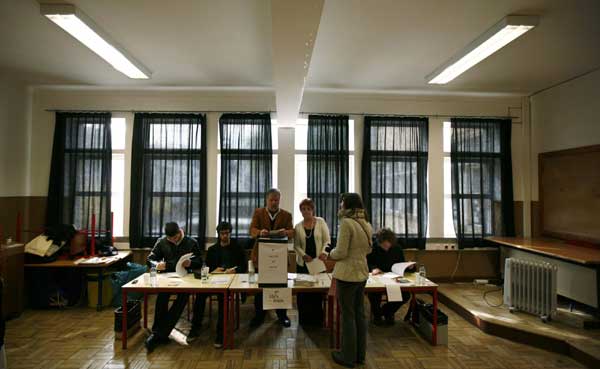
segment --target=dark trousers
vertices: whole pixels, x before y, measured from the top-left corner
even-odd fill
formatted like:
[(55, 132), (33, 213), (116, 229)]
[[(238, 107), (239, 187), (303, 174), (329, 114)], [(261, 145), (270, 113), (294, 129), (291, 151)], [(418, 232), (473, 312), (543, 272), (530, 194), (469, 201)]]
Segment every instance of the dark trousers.
[(370, 302), (371, 310), (373, 314), (375, 319), (379, 319), (383, 316), (387, 319), (392, 319), (401, 306), (407, 302), (411, 297), (409, 292), (402, 292), (403, 301), (399, 302), (387, 302), (382, 305), (381, 302), (383, 293), (376, 292), (374, 293), (369, 293), (368, 296)]
[(342, 331), (341, 342), (341, 352), (342, 358), (346, 363), (364, 362), (366, 353), (367, 322), (365, 318), (364, 303), (364, 293), (366, 282), (347, 282), (336, 280), (336, 291), (338, 303), (341, 309), (341, 327)]
[[(324, 316), (323, 309), (323, 298), (321, 293), (298, 293), (296, 297), (298, 310), (298, 319), (300, 325), (322, 325)], [(308, 270), (306, 266), (297, 265), (297, 273), (308, 273)]]
[(161, 339), (166, 339), (178, 321), (189, 299), (189, 294), (185, 293), (177, 294), (177, 297), (169, 309), (169, 300), (172, 293), (159, 293), (156, 300), (153, 326), (152, 327), (152, 333)]
[[(255, 316), (260, 319), (264, 319), (265, 313), (263, 309), (263, 297), (262, 292), (260, 293), (255, 294), (254, 299), (255, 312)], [(276, 313), (278, 318), (281, 320), (285, 318), (286, 316), (286, 309), (276, 309)]]
[[(196, 297), (193, 310), (192, 329), (196, 328), (197, 330), (201, 327), (204, 314), (205, 310), (206, 299), (210, 297), (210, 295), (204, 294), (197, 294)], [(218, 301), (218, 315), (216, 336), (218, 340), (222, 341), (223, 335), (224, 302), (222, 293), (217, 295)]]

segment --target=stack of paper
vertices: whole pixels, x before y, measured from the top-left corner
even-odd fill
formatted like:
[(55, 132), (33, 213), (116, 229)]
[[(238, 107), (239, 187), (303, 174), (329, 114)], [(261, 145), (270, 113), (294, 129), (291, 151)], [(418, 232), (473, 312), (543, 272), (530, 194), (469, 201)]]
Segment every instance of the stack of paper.
[(310, 275), (306, 274), (297, 274), (296, 279), (295, 277), (294, 285), (299, 286), (311, 286), (315, 284), (317, 280), (315, 276)]

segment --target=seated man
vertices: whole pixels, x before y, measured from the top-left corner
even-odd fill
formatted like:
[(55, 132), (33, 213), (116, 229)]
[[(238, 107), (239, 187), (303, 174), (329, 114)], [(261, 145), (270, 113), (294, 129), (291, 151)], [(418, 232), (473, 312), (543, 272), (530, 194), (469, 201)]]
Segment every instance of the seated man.
[[(391, 271), (392, 266), (396, 263), (404, 262), (405, 260), (403, 249), (396, 244), (396, 237), (393, 231), (387, 228), (378, 231), (377, 236), (377, 244), (373, 246), (373, 251), (367, 257), (369, 269), (373, 275), (382, 274)], [(381, 306), (382, 292), (368, 293), (372, 313), (374, 317), (374, 324), (390, 326), (394, 324), (394, 315), (399, 308), (410, 299), (410, 292), (402, 292), (402, 302), (387, 302)], [(385, 321), (381, 320), (384, 316)]]
[[(221, 222), (217, 227), (217, 231), (219, 239), (216, 243), (208, 248), (206, 256), (206, 263), (211, 273), (224, 273), (228, 274), (241, 273), (246, 273), (247, 269), (247, 262), (245, 250), (241, 247), (237, 245), (235, 241), (231, 240), (232, 225), (227, 222)], [(205, 308), (205, 304), (206, 298), (210, 296), (206, 294), (197, 294), (194, 306), (194, 313), (191, 330), (187, 337), (187, 342), (190, 343), (198, 338)], [(222, 294), (218, 294), (218, 315), (216, 337), (214, 344), (214, 348), (221, 348), (223, 344), (223, 298)]]
[[(279, 208), (281, 194), (278, 189), (272, 188), (266, 194), (266, 207), (255, 209), (250, 227), (250, 237), (255, 240), (254, 246), (251, 254), (251, 258), (255, 268), (258, 268), (258, 237), (268, 237), (273, 230), (279, 236), (287, 236), (289, 240), (294, 237), (294, 231), (291, 213)], [(254, 299), (255, 309), (255, 316), (250, 323), (251, 327), (256, 327), (263, 323), (265, 315), (263, 308), (262, 293), (255, 295)], [(287, 315), (285, 309), (277, 309), (276, 312), (280, 323), (285, 327), (289, 327), (291, 323)]]
[[(149, 264), (155, 264), (158, 272), (175, 272), (175, 267), (181, 256), (192, 252), (195, 256), (190, 260), (185, 261), (183, 264), (184, 268), (194, 269), (202, 266), (202, 252), (197, 242), (192, 238), (185, 236), (183, 230), (179, 228), (177, 223), (171, 222), (166, 224), (164, 230), (166, 236), (159, 239), (153, 248), (147, 259)], [(152, 352), (160, 343), (167, 343), (171, 331), (175, 326), (189, 298), (189, 294), (185, 293), (177, 294), (177, 298), (169, 310), (168, 304), (171, 293), (159, 293), (156, 300), (154, 320), (152, 328), (152, 333), (145, 342), (146, 347), (148, 352)]]

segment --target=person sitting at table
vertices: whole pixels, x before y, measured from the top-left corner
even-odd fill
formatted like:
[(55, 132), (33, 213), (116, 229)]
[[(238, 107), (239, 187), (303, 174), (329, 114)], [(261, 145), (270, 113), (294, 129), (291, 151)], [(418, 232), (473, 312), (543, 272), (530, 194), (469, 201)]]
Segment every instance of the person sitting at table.
[[(367, 260), (369, 269), (373, 275), (377, 275), (390, 272), (393, 265), (405, 261), (403, 249), (397, 243), (396, 237), (393, 231), (388, 228), (378, 230), (376, 238), (377, 241), (373, 248), (372, 253), (368, 255)], [(395, 314), (400, 307), (410, 299), (410, 293), (402, 291), (402, 302), (387, 302), (381, 305), (383, 292), (374, 292), (368, 293), (374, 324), (379, 325), (390, 326), (394, 324), (394, 318)], [(410, 266), (406, 271), (414, 270), (414, 266)]]
[[(251, 259), (256, 270), (258, 272), (258, 237), (268, 237), (274, 233), (278, 236), (283, 237), (287, 236), (289, 239), (294, 237), (294, 230), (292, 222), (292, 215), (279, 207), (281, 196), (279, 189), (272, 188), (266, 192), (266, 207), (255, 209), (250, 226), (250, 237), (254, 240), (254, 244), (251, 254)], [(264, 323), (265, 313), (263, 309), (262, 293), (257, 293), (254, 298), (255, 312), (255, 316), (250, 323), (250, 327), (256, 327)], [(276, 312), (280, 323), (285, 327), (290, 327), (291, 323), (285, 309), (277, 309)]]
[[(314, 215), (315, 211), (315, 205), (313, 201), (307, 198), (300, 202), (299, 207), (304, 220), (295, 225), (294, 249), (296, 253), (297, 273), (309, 273), (306, 263), (310, 262), (326, 251), (326, 247), (331, 243), (329, 230), (327, 224), (324, 219)], [(323, 317), (322, 298), (320, 294), (310, 293), (298, 293), (297, 298), (299, 324), (306, 325), (322, 325)]]
[[(158, 240), (149, 255), (147, 259), (148, 264), (155, 265), (158, 272), (175, 272), (176, 264), (183, 255), (190, 253), (194, 254), (193, 258), (182, 263), (184, 267), (190, 269), (195, 269), (202, 266), (202, 251), (196, 240), (186, 235), (176, 222), (168, 222), (164, 228), (165, 236)], [(156, 301), (155, 308), (154, 320), (152, 328), (152, 334), (146, 339), (145, 344), (146, 348), (149, 353), (153, 351), (158, 345), (168, 342), (170, 333), (175, 326), (189, 298), (189, 294), (185, 293), (178, 293), (175, 301), (169, 309), (169, 301), (171, 293), (165, 292), (158, 294)]]
[[(210, 273), (221, 273), (226, 274), (247, 273), (247, 262), (246, 253), (244, 249), (231, 239), (232, 225), (228, 222), (224, 222), (219, 223), (216, 229), (218, 234), (218, 241), (208, 248), (206, 256), (206, 264), (209, 268)], [(194, 310), (192, 324), (192, 328), (187, 337), (187, 342), (191, 343), (199, 337), (203, 317), (205, 309), (205, 304), (206, 298), (210, 296), (206, 294), (197, 294), (194, 306)], [(216, 334), (214, 344), (215, 349), (223, 347), (223, 298), (222, 294), (218, 294), (218, 316)]]

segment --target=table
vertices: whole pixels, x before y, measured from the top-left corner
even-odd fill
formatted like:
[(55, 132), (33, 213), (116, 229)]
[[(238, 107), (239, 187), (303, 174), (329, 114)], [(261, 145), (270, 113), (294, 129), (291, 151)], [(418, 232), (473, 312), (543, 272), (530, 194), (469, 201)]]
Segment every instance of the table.
[[(122, 320), (122, 345), (123, 349), (127, 349), (127, 296), (128, 292), (140, 292), (144, 293), (144, 324), (147, 325), (147, 294), (152, 294), (164, 292), (174, 293), (207, 294), (223, 294), (224, 301), (228, 301), (229, 293), (228, 288), (234, 279), (234, 275), (228, 274), (210, 274), (208, 281), (204, 281), (194, 278), (194, 274), (190, 273), (181, 278), (169, 278), (167, 274), (159, 274), (157, 277), (157, 285), (152, 287), (149, 283), (149, 273), (146, 273), (129, 282), (122, 287), (122, 307), (123, 311)], [(223, 324), (224, 342), (227, 342), (228, 312), (228, 304), (224, 303), (224, 320)]]
[[(412, 308), (416, 309), (416, 299), (415, 294), (420, 293), (431, 293), (433, 301), (432, 341), (432, 345), (437, 345), (437, 318), (438, 298), (437, 294), (438, 290), (438, 285), (428, 280), (424, 283), (419, 284), (415, 283), (416, 273), (411, 273), (403, 276), (412, 282), (399, 284), (403, 291), (410, 292), (412, 296), (410, 303)], [(380, 276), (369, 276), (365, 289), (365, 293), (376, 292), (386, 292), (385, 284), (381, 280), (384, 278)], [(340, 320), (341, 310), (336, 300), (335, 307), (336, 314), (335, 324), (331, 324), (331, 338), (335, 337), (334, 347), (339, 350), (340, 344)], [(330, 304), (328, 314), (333, 316), (333, 304)], [(411, 323), (415, 324), (416, 315), (413, 313), (413, 319)], [(332, 287), (332, 294), (335, 294), (335, 287)]]
[(117, 255), (107, 257), (103, 257), (106, 262), (91, 264), (86, 264), (78, 261), (84, 258), (82, 258), (75, 260), (57, 260), (49, 263), (31, 264), (24, 264), (24, 267), (28, 269), (49, 269), (60, 268), (83, 269), (90, 269), (98, 272), (98, 284), (97, 311), (102, 310), (103, 275), (105, 270), (109, 268), (132, 258), (132, 251), (120, 251)]
[(598, 309), (600, 305), (600, 249), (596, 247), (571, 244), (559, 239), (545, 238), (501, 237), (489, 237), (485, 239), (500, 246), (502, 253), (502, 258), (511, 257), (552, 263), (558, 267), (557, 290), (558, 294)]
[[(229, 296), (227, 303), (229, 305), (229, 312), (231, 316), (230, 322), (236, 321), (236, 327), (239, 327), (239, 296), (241, 293), (256, 294), (262, 292), (263, 287), (259, 287), (257, 283), (249, 283), (248, 278), (248, 274), (236, 274), (229, 288)], [(292, 295), (309, 292), (323, 294), (325, 301), (330, 300), (326, 305), (331, 305), (333, 298), (328, 295), (331, 284), (331, 277), (326, 273), (322, 273), (315, 276), (317, 280), (313, 285), (299, 285), (292, 279), (287, 280), (288, 288), (292, 288)], [(224, 342), (226, 348), (233, 348), (234, 342), (233, 323), (228, 329), (230, 329), (229, 341)], [(233, 306), (235, 297), (235, 312)], [(237, 313), (237, 320), (234, 318)], [(327, 299), (324, 297), (330, 297)]]

